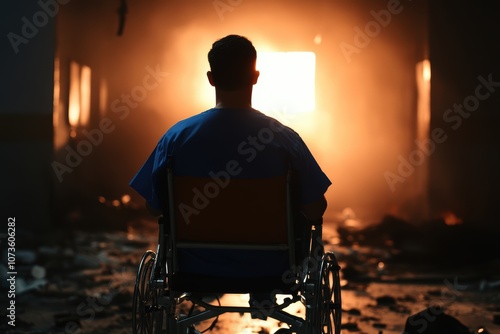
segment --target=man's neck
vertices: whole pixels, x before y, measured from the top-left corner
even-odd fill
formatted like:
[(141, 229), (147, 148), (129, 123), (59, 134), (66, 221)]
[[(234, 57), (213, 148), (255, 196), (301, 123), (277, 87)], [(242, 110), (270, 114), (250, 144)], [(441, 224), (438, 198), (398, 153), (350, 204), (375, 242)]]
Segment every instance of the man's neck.
[(251, 108), (252, 87), (233, 91), (227, 91), (216, 89), (216, 108)]

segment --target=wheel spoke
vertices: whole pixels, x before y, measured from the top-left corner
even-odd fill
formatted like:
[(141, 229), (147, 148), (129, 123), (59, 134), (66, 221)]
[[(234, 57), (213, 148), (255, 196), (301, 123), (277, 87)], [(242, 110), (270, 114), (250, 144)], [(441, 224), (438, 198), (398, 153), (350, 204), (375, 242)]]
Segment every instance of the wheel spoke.
[(335, 257), (332, 253), (327, 253), (323, 256), (316, 288), (314, 305), (316, 310), (311, 312), (312, 333), (331, 334), (340, 334), (340, 314), (341, 310), (340, 301), (340, 293), (338, 269)]
[(133, 311), (133, 334), (154, 334), (167, 333), (163, 331), (164, 317), (165, 311), (162, 307), (158, 305), (158, 296), (161, 290), (161, 289), (152, 285), (152, 275), (154, 268), (156, 254), (153, 252), (148, 250), (144, 255), (139, 266), (134, 290)]

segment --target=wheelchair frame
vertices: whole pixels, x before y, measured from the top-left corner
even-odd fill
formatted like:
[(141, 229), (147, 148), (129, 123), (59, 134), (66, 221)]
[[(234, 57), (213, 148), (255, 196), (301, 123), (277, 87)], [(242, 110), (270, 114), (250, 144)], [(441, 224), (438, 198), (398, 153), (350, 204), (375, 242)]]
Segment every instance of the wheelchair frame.
[[(270, 304), (255, 306), (227, 306), (210, 304), (202, 299), (214, 295), (185, 291), (176, 291), (170, 288), (175, 259), (175, 223), (174, 210), (170, 210), (168, 218), (163, 216), (158, 219), (159, 232), (156, 252), (148, 249), (140, 261), (135, 284), (133, 300), (133, 334), (154, 333), (182, 334), (199, 333), (193, 330), (194, 326), (203, 321), (216, 318), (211, 326), (205, 330), (211, 330), (220, 315), (226, 313), (262, 313), (265, 319), (272, 318), (287, 324), (289, 328), (277, 330), (281, 333), (318, 334), (339, 334), (341, 322), (341, 306), (340, 267), (333, 252), (325, 252), (322, 240), (322, 220), (312, 223), (307, 258), (301, 263), (294, 264), (287, 281), (293, 284), (289, 291), (282, 293), (292, 298), (285, 298), (281, 304)], [(295, 302), (301, 302), (305, 308), (305, 319), (289, 313), (283, 310)], [(178, 314), (178, 306), (185, 301), (191, 302), (193, 310), (196, 305), (204, 309), (194, 314)], [(173, 172), (171, 167), (168, 171), (169, 207), (174, 208)], [(222, 294), (234, 292), (217, 291)], [(248, 293), (253, 291), (241, 292)]]

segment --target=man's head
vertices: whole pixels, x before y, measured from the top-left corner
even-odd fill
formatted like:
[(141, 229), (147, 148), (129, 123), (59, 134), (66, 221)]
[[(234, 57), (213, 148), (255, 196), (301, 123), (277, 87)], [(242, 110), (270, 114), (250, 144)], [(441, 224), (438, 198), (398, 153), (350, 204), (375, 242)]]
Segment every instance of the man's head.
[(217, 88), (222, 90), (231, 91), (242, 89), (251, 86), (256, 83), (258, 77), (258, 73), (255, 68), (256, 64), (256, 51), (253, 45), (247, 38), (237, 35), (229, 35), (214, 42), (211, 49), (208, 54), (208, 58), (211, 70), (207, 73), (211, 84)]

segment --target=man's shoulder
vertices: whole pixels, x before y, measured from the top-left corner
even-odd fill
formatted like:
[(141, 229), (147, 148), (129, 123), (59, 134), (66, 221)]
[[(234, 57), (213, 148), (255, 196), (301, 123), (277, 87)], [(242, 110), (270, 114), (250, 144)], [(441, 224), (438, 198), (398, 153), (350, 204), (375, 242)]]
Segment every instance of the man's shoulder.
[(192, 135), (192, 133), (197, 132), (206, 119), (212, 109), (209, 109), (188, 117), (178, 121), (171, 126), (163, 135), (160, 139), (159, 142), (160, 145), (166, 145), (181, 138), (188, 137)]
[(179, 121), (172, 126), (166, 133), (180, 131), (187, 128), (191, 127), (197, 124), (199, 124), (205, 121), (205, 120), (212, 110), (213, 109), (209, 109), (194, 115), (190, 116)]

